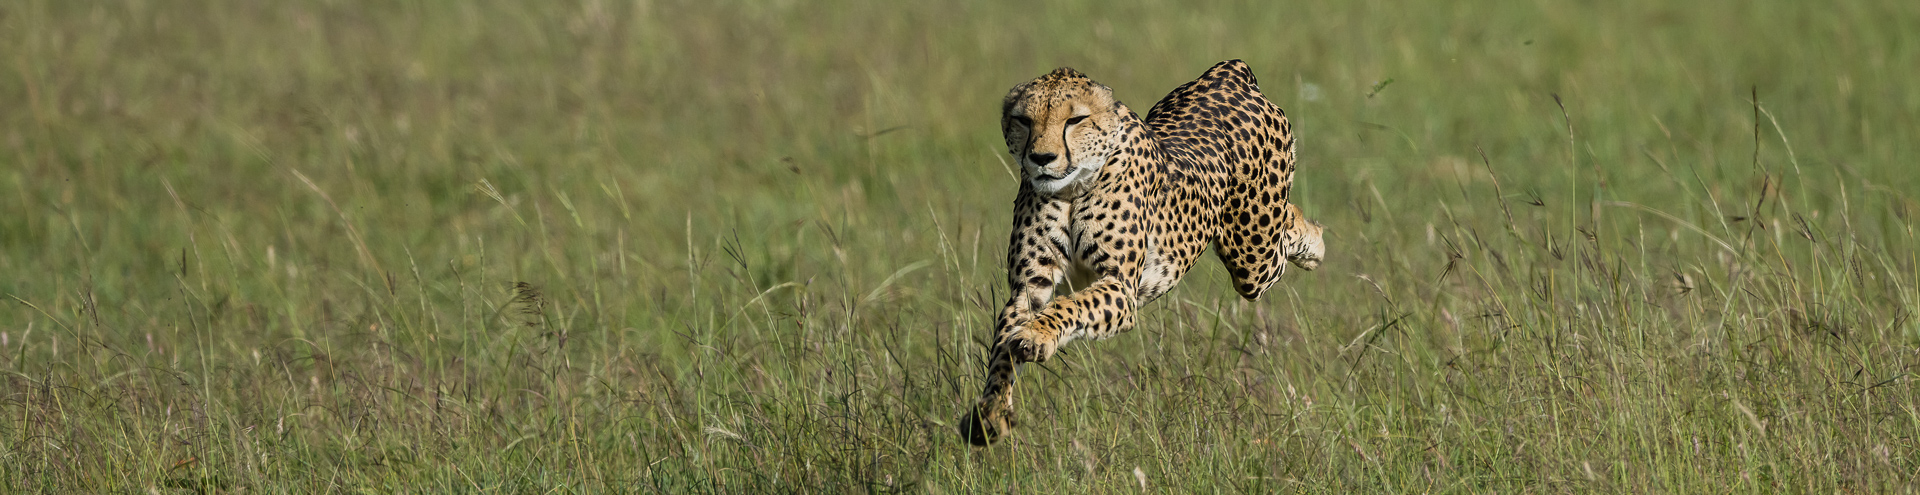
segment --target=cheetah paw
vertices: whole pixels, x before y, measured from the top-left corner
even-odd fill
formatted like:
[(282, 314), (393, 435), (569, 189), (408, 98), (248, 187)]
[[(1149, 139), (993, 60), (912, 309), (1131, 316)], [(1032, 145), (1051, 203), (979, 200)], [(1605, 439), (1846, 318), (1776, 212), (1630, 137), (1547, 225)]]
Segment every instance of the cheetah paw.
[(1058, 339), (1045, 337), (1030, 327), (1017, 328), (1009, 334), (1005, 341), (1010, 347), (1017, 358), (1016, 362), (1043, 362), (1050, 358), (1058, 349)]
[(967, 413), (960, 421), (959, 433), (974, 446), (986, 446), (1004, 436), (1016, 426), (1010, 400), (998, 400), (984, 399)]

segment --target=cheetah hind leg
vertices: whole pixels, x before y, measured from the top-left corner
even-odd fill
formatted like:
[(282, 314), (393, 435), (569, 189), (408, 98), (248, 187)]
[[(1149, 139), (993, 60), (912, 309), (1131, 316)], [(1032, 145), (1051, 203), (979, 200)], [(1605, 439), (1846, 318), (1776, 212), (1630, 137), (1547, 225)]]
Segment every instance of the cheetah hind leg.
[(1313, 270), (1317, 268), (1325, 254), (1324, 227), (1319, 222), (1306, 219), (1295, 204), (1290, 203), (1286, 206), (1291, 212), (1292, 222), (1285, 231), (1281, 239), (1282, 254), (1295, 265), (1307, 270)]
[(960, 421), (959, 433), (973, 445), (986, 446), (1011, 431), (1015, 426), (1012, 394), (1016, 371), (1012, 343), (1004, 342), (994, 347), (988, 370), (987, 384), (981, 398)]
[(1222, 238), (1216, 240), (1215, 252), (1230, 274), (1235, 290), (1245, 299), (1257, 301), (1282, 275), (1288, 262), (1307, 270), (1316, 269), (1325, 253), (1322, 225), (1305, 218), (1297, 205), (1286, 201), (1277, 206), (1247, 200), (1239, 205), (1239, 211), (1224, 212), (1228, 216)]

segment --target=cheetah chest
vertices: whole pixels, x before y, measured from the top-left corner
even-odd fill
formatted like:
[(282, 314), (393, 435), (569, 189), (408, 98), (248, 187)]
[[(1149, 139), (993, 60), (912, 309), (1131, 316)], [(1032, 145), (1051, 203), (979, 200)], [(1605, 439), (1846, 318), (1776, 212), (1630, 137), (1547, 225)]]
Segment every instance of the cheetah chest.
[[(1180, 260), (1165, 254), (1158, 235), (1144, 235), (1141, 239), (1143, 263), (1137, 285), (1136, 302), (1146, 303), (1163, 295), (1176, 285), (1185, 271)], [(1087, 245), (1100, 236), (1089, 227), (1081, 227), (1089, 223), (1079, 223), (1069, 232), (1063, 232), (1052, 239), (1059, 250), (1070, 263), (1065, 268), (1065, 289), (1069, 292), (1085, 288), (1099, 278)], [(1146, 231), (1153, 231), (1158, 229), (1140, 229)]]

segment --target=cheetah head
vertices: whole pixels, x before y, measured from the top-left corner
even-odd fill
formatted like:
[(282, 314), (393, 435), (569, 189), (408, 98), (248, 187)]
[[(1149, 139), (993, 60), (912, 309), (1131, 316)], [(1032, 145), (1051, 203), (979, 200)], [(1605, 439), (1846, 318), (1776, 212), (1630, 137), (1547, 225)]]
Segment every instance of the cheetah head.
[(1122, 113), (1127, 110), (1114, 99), (1111, 89), (1095, 82), (1073, 69), (1063, 67), (1012, 89), (1003, 101), (1002, 128), (1009, 152), (1021, 165), (1023, 179), (1038, 193), (1048, 195), (1079, 190), (1099, 177), (1105, 164), (1117, 149), (1122, 136)]

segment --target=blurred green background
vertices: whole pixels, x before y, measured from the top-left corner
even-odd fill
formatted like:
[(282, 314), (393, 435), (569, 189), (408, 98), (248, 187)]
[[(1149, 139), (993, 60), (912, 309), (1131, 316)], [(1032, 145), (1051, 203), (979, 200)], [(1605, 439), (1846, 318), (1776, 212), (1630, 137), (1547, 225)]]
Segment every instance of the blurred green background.
[[(1138, 491), (1909, 491), (1920, 468), (1915, 214), (1920, 4), (1909, 2), (1270, 2), (1094, 3), (686, 2), (20, 1), (0, 5), (0, 270), (0, 458), (0, 491)], [(1266, 301), (1239, 302), (1211, 260), (1121, 337), (1073, 345), (1022, 382), (1022, 428), (1008, 444), (974, 450), (951, 427), (978, 389), (982, 352), (1004, 292), (1002, 261), (1015, 180), (995, 123), (1005, 89), (1062, 65), (1104, 82), (1138, 112), (1218, 60), (1245, 59), (1301, 138), (1295, 201), (1330, 228), (1324, 268), (1290, 274)]]

